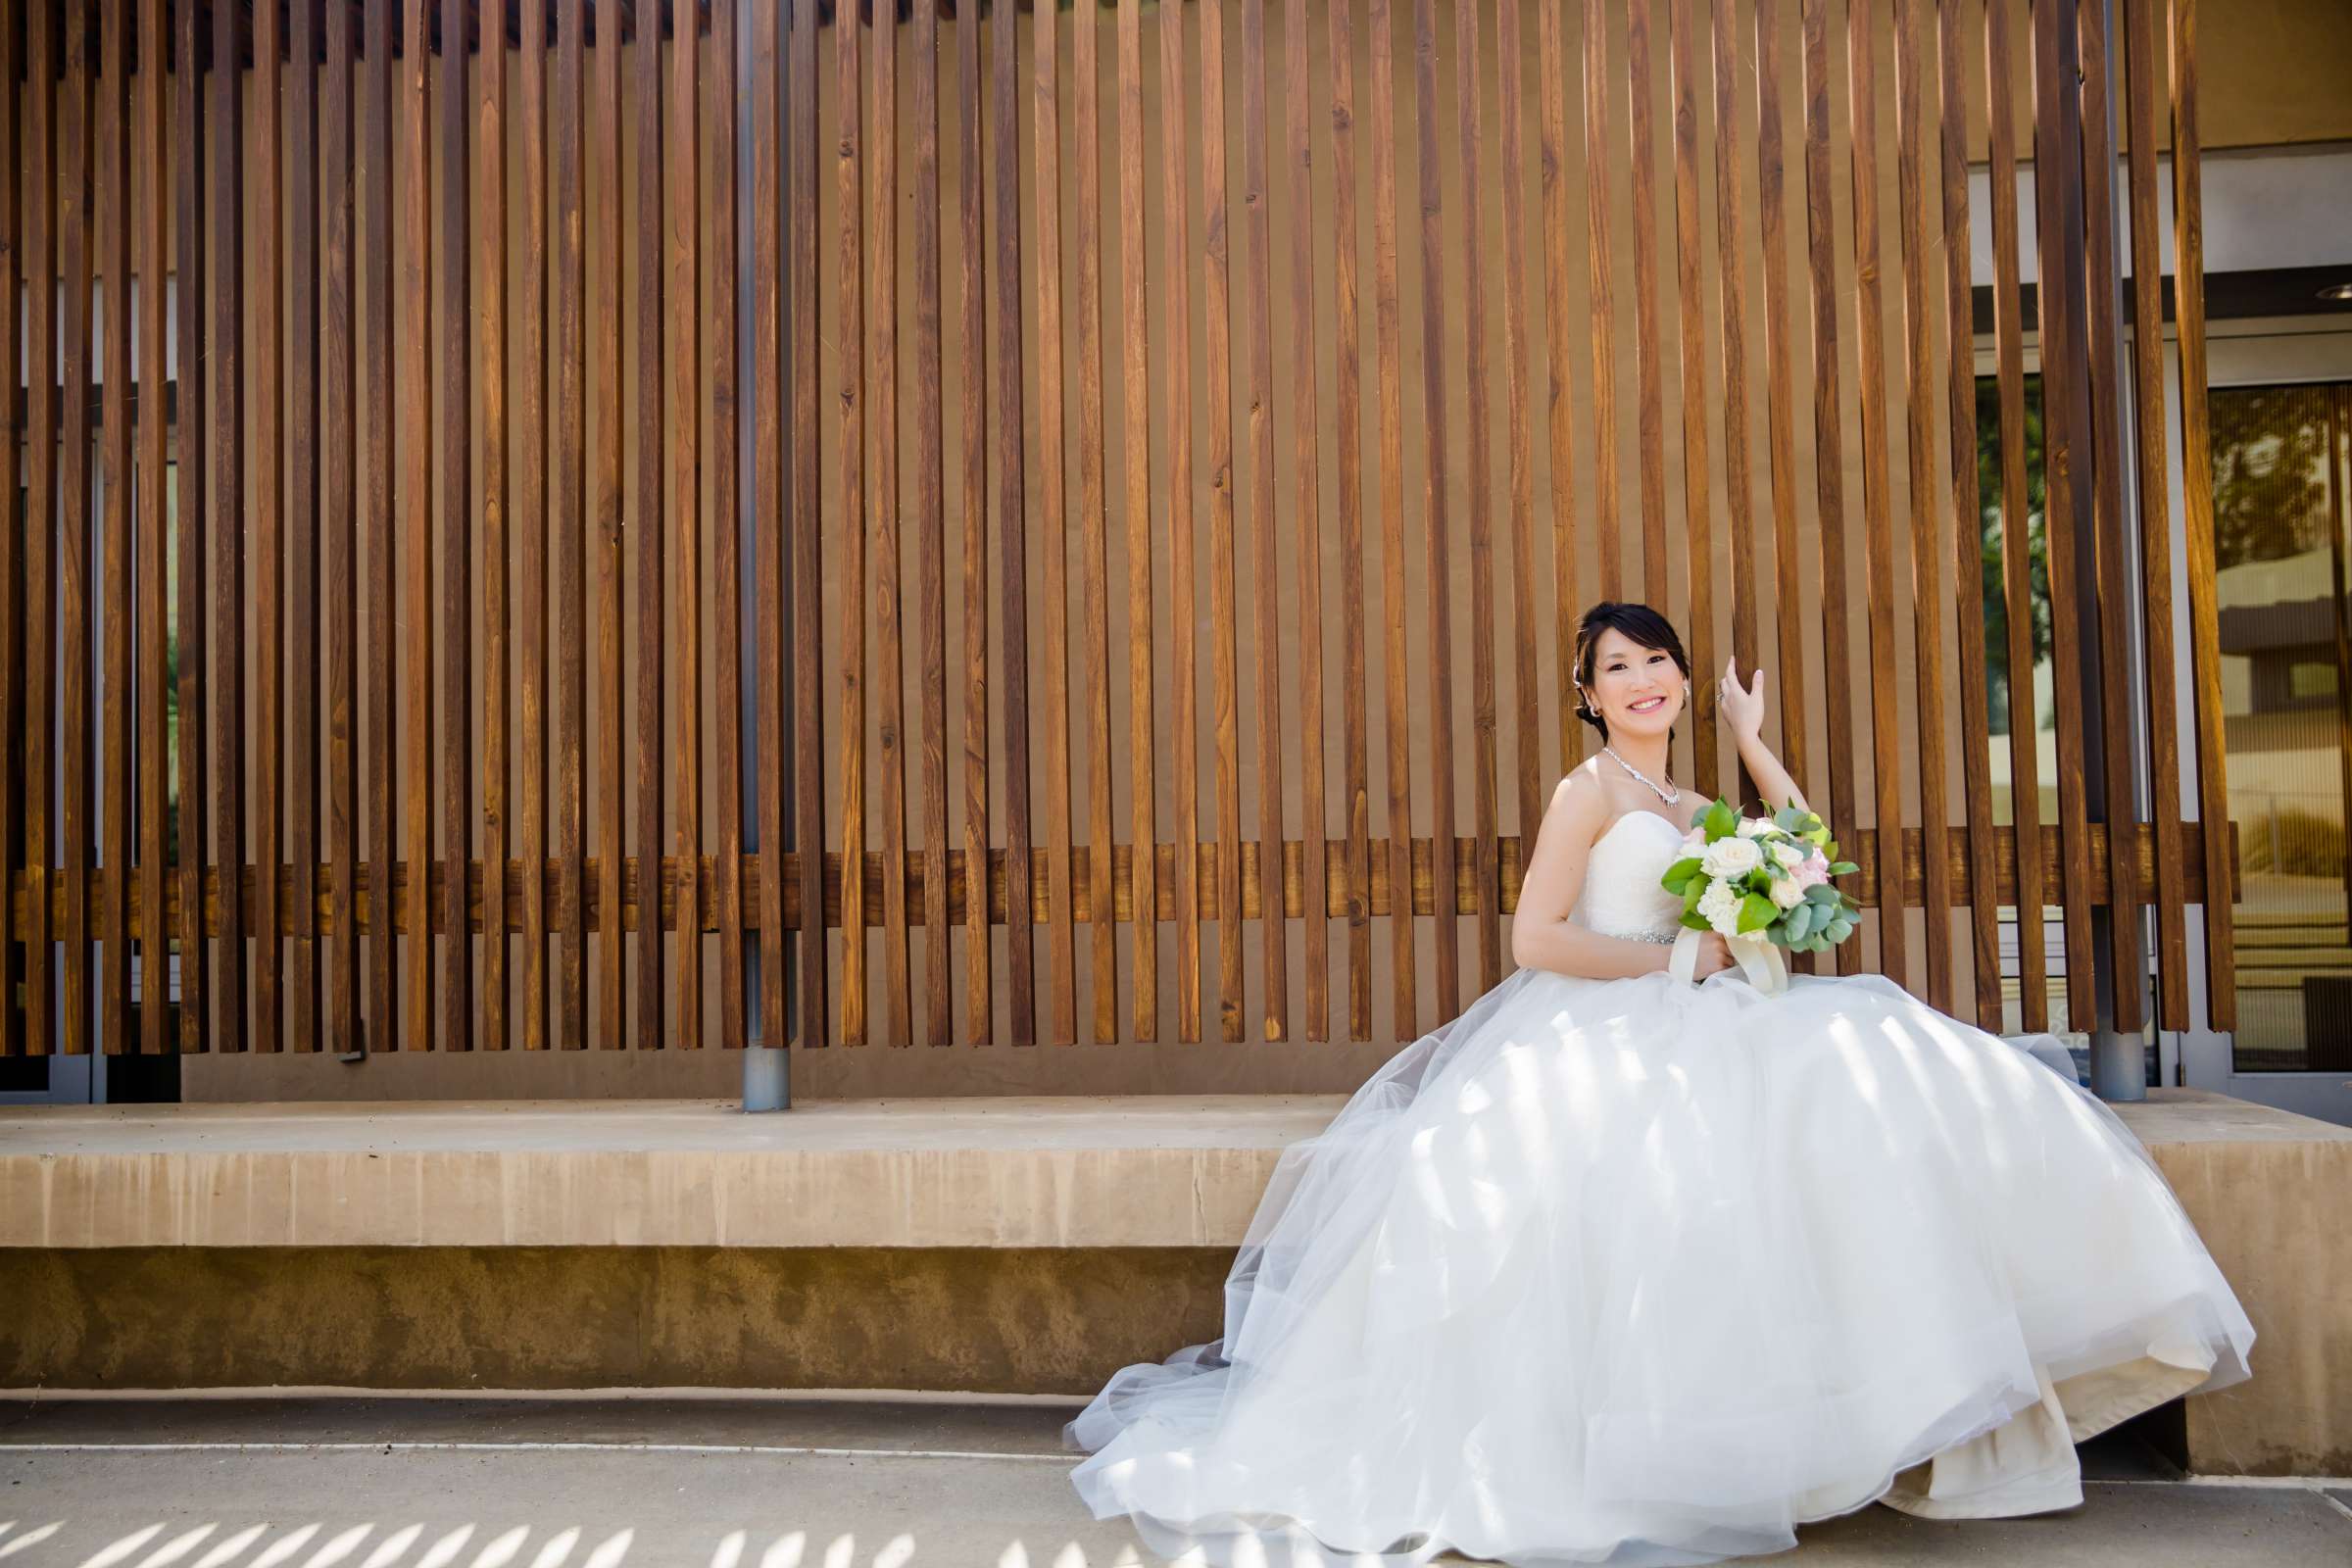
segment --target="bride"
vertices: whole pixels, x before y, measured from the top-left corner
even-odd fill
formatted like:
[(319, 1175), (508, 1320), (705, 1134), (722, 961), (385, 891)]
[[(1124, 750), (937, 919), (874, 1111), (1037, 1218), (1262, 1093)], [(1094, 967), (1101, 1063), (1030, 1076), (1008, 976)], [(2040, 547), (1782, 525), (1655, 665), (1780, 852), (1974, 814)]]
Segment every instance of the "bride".
[[(1682, 902), (1658, 884), (1698, 803), (1665, 776), (1671, 729), (1690, 700), (1689, 663), (1674, 628), (1647, 606), (1601, 603), (1579, 627), (1578, 712), (1605, 744), (1558, 785), (1541, 825), (1513, 921), (1514, 974), (1377, 1069), (1323, 1132), (1283, 1152), (1226, 1284), (1222, 1338), (1120, 1370), (1064, 1430), (1077, 1492), (1098, 1519), (1124, 1513), (1163, 1557), (1195, 1550), (1211, 1562), (1419, 1564), (1446, 1551), (1511, 1563), (1691, 1564), (1792, 1547), (1797, 1525), (1880, 1503), (1927, 1518), (1998, 1517), (2066, 1508), (2082, 1500), (2075, 1444), (2161, 1401), (2244, 1381), (2254, 1330), (2153, 1160), (2045, 1036), (2039, 1053), (1953, 1019), (1878, 975), (1790, 975), (1786, 992), (1759, 993), (1710, 932), (1690, 984), (1667, 970)], [(1761, 735), (1763, 672), (1745, 687), (1728, 667), (1720, 703), (1752, 776), (1773, 803), (1802, 799)]]

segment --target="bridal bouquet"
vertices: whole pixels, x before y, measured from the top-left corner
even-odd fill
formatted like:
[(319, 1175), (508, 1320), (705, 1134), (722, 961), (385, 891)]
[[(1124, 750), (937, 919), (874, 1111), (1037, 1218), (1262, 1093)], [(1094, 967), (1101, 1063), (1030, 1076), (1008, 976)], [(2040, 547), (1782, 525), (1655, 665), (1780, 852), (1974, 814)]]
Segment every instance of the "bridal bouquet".
[(1819, 952), (1845, 940), (1859, 921), (1859, 903), (1834, 886), (1830, 878), (1857, 870), (1855, 863), (1837, 858), (1838, 848), (1818, 814), (1788, 805), (1770, 817), (1745, 817), (1720, 797), (1695, 814), (1684, 842), (1685, 852), (1663, 873), (1661, 886), (1684, 900), (1683, 928), (1670, 968), (1685, 981), (1693, 977), (1698, 936), (1711, 929), (1725, 936), (1737, 962), (1761, 991), (1786, 990), (1787, 970), (1783, 951)]

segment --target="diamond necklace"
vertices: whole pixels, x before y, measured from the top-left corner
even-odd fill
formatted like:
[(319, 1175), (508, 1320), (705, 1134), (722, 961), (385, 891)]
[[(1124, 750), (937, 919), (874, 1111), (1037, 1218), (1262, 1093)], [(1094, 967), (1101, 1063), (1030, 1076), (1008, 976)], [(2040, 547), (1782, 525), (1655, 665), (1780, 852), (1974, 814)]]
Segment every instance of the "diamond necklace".
[(1650, 789), (1664, 804), (1673, 805), (1679, 802), (1681, 792), (1678, 786), (1670, 794), (1629, 763), (1609, 746), (1604, 743), (1602, 750), (1619, 763), (1632, 777)]

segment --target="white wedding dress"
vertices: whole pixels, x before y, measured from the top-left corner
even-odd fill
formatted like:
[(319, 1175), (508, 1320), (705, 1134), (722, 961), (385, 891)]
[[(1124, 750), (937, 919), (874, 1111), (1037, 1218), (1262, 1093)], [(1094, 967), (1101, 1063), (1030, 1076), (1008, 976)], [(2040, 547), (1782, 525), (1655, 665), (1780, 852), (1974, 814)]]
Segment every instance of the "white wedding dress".
[[(2163, 1400), (2245, 1380), (2254, 1329), (2152, 1159), (2045, 1036), (2042, 1054), (1957, 1021), (1879, 976), (1791, 976), (1786, 993), (1761, 994), (1734, 967), (1692, 986), (1661, 972), (1604, 981), (1523, 968), (1384, 1064), (1321, 1133), (1284, 1151), (1226, 1285), (1222, 1338), (1120, 1370), (1064, 1430), (1077, 1492), (1098, 1519), (1125, 1513), (1159, 1554), (1244, 1564), (1420, 1564), (1446, 1551), (1514, 1563), (1690, 1564), (1790, 1548), (1796, 1525), (1882, 1502), (1920, 1516), (1957, 1518), (2035, 1513), (2082, 1502), (2075, 1444)], [(1612, 935), (1672, 933), (1681, 902), (1658, 885), (1683, 837), (1665, 816), (1637, 810), (1596, 841), (1573, 919)]]

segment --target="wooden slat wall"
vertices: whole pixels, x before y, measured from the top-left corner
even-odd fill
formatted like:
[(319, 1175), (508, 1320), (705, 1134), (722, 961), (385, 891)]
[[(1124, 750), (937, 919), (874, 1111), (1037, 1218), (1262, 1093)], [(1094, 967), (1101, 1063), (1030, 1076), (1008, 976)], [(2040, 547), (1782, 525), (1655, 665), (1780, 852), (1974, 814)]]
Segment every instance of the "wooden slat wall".
[[(2207, 903), (2209, 1023), (2232, 1016), (2196, 193), (2193, 0), (2118, 0), (2113, 82), (2101, 7), (2018, 0), (1204, 0), (1144, 8), (608, 8), (564, 0), (485, 40), (463, 0), (257, 12), (184, 0), (28, 8), (23, 84), (0, 134), (0, 286), (29, 285), (29, 399), (0, 469), (45, 522), (8, 541), (0, 710), (25, 741), (0, 801), (27, 837), (6, 867), (12, 976), (0, 1050), (319, 1050), (1067, 1042), (1217, 1038), (1408, 1039), (1440, 1023), (1497, 977), (1524, 851), (1551, 780), (1590, 749), (1565, 686), (1581, 598), (1642, 591), (1686, 628), (1699, 703), (1676, 776), (1734, 787), (1712, 716), (1721, 656), (1771, 668), (1775, 739), (1855, 858), (1878, 936), (1821, 967), (1879, 966), (1984, 1023), (2047, 1026), (2042, 919), (2020, 921), (2016, 977), (1999, 974), (2002, 905), (2064, 912), (2069, 1014), (2090, 1006), (2089, 910), (2156, 908), (2158, 1021), (2190, 1025), (2184, 906)], [(2049, 572), (2057, 615), (2058, 812), (2045, 822), (2032, 746), (1992, 776), (1977, 514), (1999, 518), (2012, 720), (2032, 733), (2024, 422), (2034, 327), (2051, 449)], [(2134, 319), (2155, 319), (2159, 106), (2175, 136), (2191, 627), (2187, 671), (2175, 676), (2162, 353), (2117, 318), (2118, 270), (2132, 262)], [(2113, 669), (2144, 613), (2149, 690), (2103, 693), (2106, 773), (2085, 787), (2077, 662)], [(1971, 322), (1969, 171), (1990, 171), (1994, 329), (1980, 351)], [(2016, 178), (2021, 129), (2042, 168), (2038, 320), (2022, 316)], [(2120, 746), (2152, 710), (2153, 821), (2132, 814)], [(1998, 384), (1996, 490), (1978, 496), (1979, 353)], [(736, 233), (748, 232), (750, 356), (736, 363)], [(2105, 184), (2112, 98), (2131, 153), (2121, 210)], [(2124, 419), (2133, 419), (2140, 514), (2124, 509)], [(2174, 679), (2195, 684), (2196, 735), (2173, 733)], [(2182, 746), (2195, 747), (2197, 828), (2180, 820)], [(737, 27), (754, 136), (736, 141)], [(759, 769), (750, 854), (735, 780)]]

